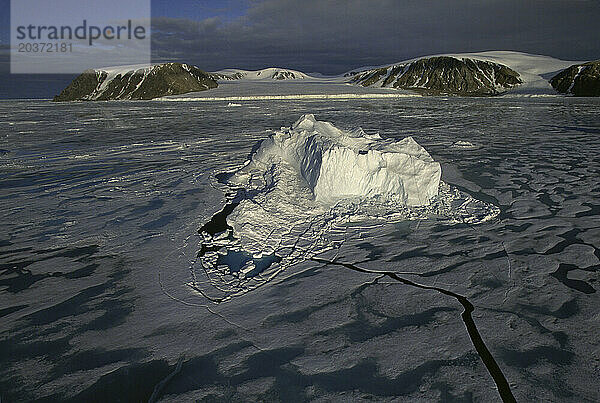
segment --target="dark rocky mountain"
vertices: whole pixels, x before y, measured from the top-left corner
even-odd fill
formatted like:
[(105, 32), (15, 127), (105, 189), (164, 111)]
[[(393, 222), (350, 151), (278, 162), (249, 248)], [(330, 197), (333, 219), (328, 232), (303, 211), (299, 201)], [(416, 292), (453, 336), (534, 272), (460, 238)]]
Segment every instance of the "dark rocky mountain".
[(571, 94), (575, 96), (600, 96), (600, 60), (599, 60), (571, 66), (555, 76), (550, 80), (550, 84), (559, 92), (565, 94)]
[(429, 95), (491, 96), (499, 94), (522, 83), (519, 73), (504, 65), (488, 61), (466, 58), (458, 58), (446, 56), (424, 58), (411, 62), (392, 65), (386, 67), (356, 72), (347, 73), (350, 82), (365, 86), (388, 87), (410, 90)]
[(80, 100), (84, 101), (103, 100), (146, 100), (169, 95), (175, 95), (206, 90), (217, 87), (216, 81), (208, 74), (194, 66), (178, 63), (167, 63), (141, 68), (123, 68), (100, 70), (89, 69), (75, 79), (58, 95), (54, 97), (53, 101), (73, 101)]

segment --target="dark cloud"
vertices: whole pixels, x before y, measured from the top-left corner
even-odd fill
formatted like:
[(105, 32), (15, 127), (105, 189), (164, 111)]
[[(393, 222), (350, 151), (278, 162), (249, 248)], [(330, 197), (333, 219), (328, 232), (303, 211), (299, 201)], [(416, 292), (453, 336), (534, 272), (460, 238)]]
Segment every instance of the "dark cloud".
[[(231, 13), (198, 21), (190, 9), (190, 18), (153, 18), (153, 60), (190, 62), (210, 71), (231, 67), (255, 69), (271, 66), (295, 68), (306, 72), (341, 73), (358, 67), (390, 63), (414, 57), (440, 53), (498, 50), (513, 50), (548, 55), (567, 60), (591, 60), (600, 58), (600, 41), (598, 37), (598, 22), (600, 18), (600, 2), (596, 0), (364, 0), (253, 0), (244, 16), (235, 18)], [(72, 76), (29, 76), (9, 75), (8, 47), (4, 40), (0, 44), (0, 98), (15, 97), (51, 97), (69, 82)], [(8, 16), (2, 13), (8, 24)]]
[(288, 67), (310, 72), (339, 73), (361, 66), (383, 64), (418, 56), (438, 53), (492, 50), (514, 50), (547, 55), (569, 60), (588, 60), (600, 57), (600, 42), (597, 38), (597, 22), (600, 18), (600, 2), (594, 1), (536, 0), (483, 0), (473, 1), (421, 0), (417, 1), (375, 0), (267, 0), (253, 2), (246, 15), (235, 20), (225, 21), (215, 18), (200, 21), (166, 18), (153, 18), (153, 53), (155, 61), (188, 61), (209, 70), (228, 67), (257, 68), (275, 65)]

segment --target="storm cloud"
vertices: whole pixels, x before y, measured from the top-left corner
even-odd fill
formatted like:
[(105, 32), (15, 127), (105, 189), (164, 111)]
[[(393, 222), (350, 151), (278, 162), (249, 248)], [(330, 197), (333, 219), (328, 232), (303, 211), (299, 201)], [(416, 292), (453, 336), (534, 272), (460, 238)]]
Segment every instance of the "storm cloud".
[[(244, 0), (163, 3), (153, 0), (152, 53), (154, 62), (178, 61), (192, 63), (209, 72), (230, 67), (253, 69), (275, 66), (293, 68), (309, 73), (337, 74), (361, 67), (382, 65), (421, 56), (443, 53), (472, 52), (490, 50), (511, 50), (547, 55), (566, 60), (600, 60), (600, 42), (597, 29), (600, 18), (600, 0), (362, 0), (247, 0), (248, 8), (244, 10)], [(6, 4), (0, 16), (4, 28), (0, 33), (0, 98), (48, 98), (58, 93), (75, 76), (71, 75), (42, 76), (9, 75), (8, 35), (9, 31), (8, 0), (0, 0)], [(214, 5), (230, 7), (223, 10)]]
[(180, 61), (193, 63), (207, 70), (234, 67), (256, 69), (274, 65), (327, 74), (337, 74), (357, 67), (389, 63), (413, 57), (439, 53), (493, 50), (513, 50), (546, 55), (568, 60), (590, 60), (600, 58), (600, 42), (597, 38), (597, 22), (600, 18), (600, 1), (539, 0), (535, 1), (511, 0), (448, 1), (442, 0), (399, 1), (395, 0), (267, 0), (252, 2), (246, 14), (234, 20), (222, 20), (217, 17), (198, 21), (188, 19), (153, 17), (153, 61)]

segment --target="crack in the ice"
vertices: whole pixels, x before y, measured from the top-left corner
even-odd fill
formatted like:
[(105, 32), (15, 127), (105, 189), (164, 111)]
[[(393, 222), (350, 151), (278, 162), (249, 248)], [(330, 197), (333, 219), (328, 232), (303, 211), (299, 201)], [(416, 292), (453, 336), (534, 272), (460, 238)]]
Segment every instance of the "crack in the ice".
[[(504, 293), (503, 305), (508, 301), (508, 295), (512, 289), (516, 286), (516, 281), (512, 277), (512, 266), (510, 256), (503, 239), (499, 239), (493, 235), (489, 233), (483, 231), (476, 228), (470, 223), (464, 222), (470, 228), (474, 231), (480, 234), (480, 235), (487, 236), (492, 239), (495, 238), (501, 245), (506, 257), (508, 265), (508, 277), (512, 284)], [(495, 277), (500, 281), (494, 273), (490, 272)]]
[(159, 399), (164, 388), (181, 370), (184, 358), (184, 355), (181, 355), (178, 360), (175, 369), (166, 377), (160, 382), (156, 385), (151, 396), (148, 401), (148, 403), (154, 403)]
[(399, 276), (397, 273), (390, 271), (382, 271), (363, 268), (350, 263), (340, 262), (314, 257), (310, 260), (324, 264), (338, 265), (358, 272), (372, 274), (380, 274), (386, 276), (403, 284), (422, 289), (433, 290), (445, 295), (455, 298), (463, 307), (462, 319), (467, 329), (468, 334), (479, 356), (496, 384), (500, 396), (504, 402), (517, 402), (511, 390), (508, 382), (502, 371), (484, 342), (471, 315), (475, 308), (472, 303), (464, 296), (442, 288), (417, 283)]

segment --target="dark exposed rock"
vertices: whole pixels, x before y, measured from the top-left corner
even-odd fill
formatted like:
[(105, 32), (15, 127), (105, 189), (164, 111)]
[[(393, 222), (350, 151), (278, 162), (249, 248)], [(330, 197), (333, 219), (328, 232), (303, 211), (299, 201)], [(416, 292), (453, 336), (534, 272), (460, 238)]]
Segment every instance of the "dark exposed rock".
[(168, 63), (144, 68), (134, 69), (113, 75), (101, 70), (87, 70), (77, 78), (58, 95), (54, 97), (53, 101), (98, 100), (146, 100), (168, 95), (175, 95), (206, 90), (217, 87), (216, 81), (203, 71), (194, 66), (178, 63)]
[(550, 80), (551, 85), (559, 92), (565, 94), (571, 94), (575, 96), (600, 96), (600, 60), (582, 64), (574, 65), (562, 71)]
[(394, 65), (367, 71), (352, 73), (348, 74), (353, 77), (350, 81), (365, 86), (372, 86), (391, 87), (416, 91), (428, 95), (441, 95), (484, 96), (497, 95), (509, 89), (522, 83), (519, 74), (505, 65), (487, 61), (465, 58), (460, 59), (453, 57), (441, 56), (420, 59), (410, 63)]
[(102, 81), (106, 78), (106, 72), (97, 72), (91, 69), (85, 71), (77, 77), (58, 95), (54, 97), (53, 101), (67, 101), (80, 99), (87, 94), (93, 94)]
[(276, 80), (295, 79), (299, 78), (301, 77), (296, 77), (296, 73), (289, 71), (278, 71), (273, 74), (272, 78)]
[(236, 73), (227, 74), (223, 73), (209, 73), (209, 75), (212, 79), (216, 81), (219, 80), (236, 80), (244, 78), (244, 74), (240, 72), (236, 72)]

